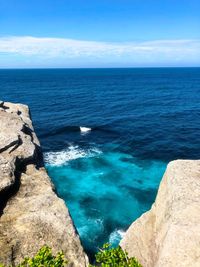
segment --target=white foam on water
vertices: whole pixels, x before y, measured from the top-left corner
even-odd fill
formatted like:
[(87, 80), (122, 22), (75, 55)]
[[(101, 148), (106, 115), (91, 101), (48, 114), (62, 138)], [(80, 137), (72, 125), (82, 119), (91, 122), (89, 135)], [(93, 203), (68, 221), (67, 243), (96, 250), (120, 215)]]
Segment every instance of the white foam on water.
[(124, 237), (126, 232), (123, 230), (118, 230), (118, 233), (122, 239)]
[(67, 149), (61, 151), (55, 152), (50, 152), (44, 153), (44, 160), (47, 165), (55, 166), (59, 166), (67, 164), (69, 161), (79, 159), (77, 158), (91, 157), (95, 156), (101, 153), (101, 151), (96, 148), (94, 148), (86, 150), (82, 149), (77, 146), (70, 145)]
[[(89, 237), (91, 240), (94, 239), (94, 236), (92, 236), (92, 232), (94, 235), (98, 232), (99, 233), (103, 232), (104, 228), (103, 220), (101, 219), (87, 219), (87, 223), (84, 224), (86, 225), (81, 225), (83, 226), (77, 228), (78, 232), (81, 237), (83, 237), (83, 236), (88, 239)], [(90, 237), (91, 235), (91, 239)]]
[(115, 245), (117, 242), (118, 244), (120, 240), (124, 237), (125, 233), (126, 232), (120, 229), (117, 230), (117, 229), (111, 233), (109, 237), (109, 243)]
[(88, 127), (80, 127), (80, 131), (83, 133), (85, 133), (91, 131), (92, 129)]

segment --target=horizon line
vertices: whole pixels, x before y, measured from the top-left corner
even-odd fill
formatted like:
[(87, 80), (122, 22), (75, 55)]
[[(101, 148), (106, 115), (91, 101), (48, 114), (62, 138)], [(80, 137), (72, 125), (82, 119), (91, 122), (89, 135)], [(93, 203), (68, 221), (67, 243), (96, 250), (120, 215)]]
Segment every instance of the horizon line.
[(200, 68), (200, 64), (199, 66), (144, 66), (122, 67), (124, 66), (120, 67), (14, 67), (16, 68), (8, 67), (0, 67), (0, 70), (26, 70), (43, 69), (150, 69), (167, 68)]

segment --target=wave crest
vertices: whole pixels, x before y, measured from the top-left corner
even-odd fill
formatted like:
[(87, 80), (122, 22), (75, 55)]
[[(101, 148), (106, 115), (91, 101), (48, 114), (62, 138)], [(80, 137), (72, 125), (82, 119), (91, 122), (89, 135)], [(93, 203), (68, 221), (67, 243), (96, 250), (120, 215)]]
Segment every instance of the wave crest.
[(93, 129), (86, 127), (80, 127), (80, 131), (83, 133), (89, 132)]
[(101, 153), (101, 151), (96, 148), (86, 149), (87, 150), (82, 149), (77, 146), (73, 146), (71, 145), (66, 149), (61, 151), (53, 152), (48, 152), (44, 153), (44, 160), (47, 165), (55, 166), (59, 166), (67, 164), (69, 161), (74, 160), (79, 158), (92, 157), (97, 155)]
[(116, 230), (111, 233), (109, 237), (109, 243), (115, 246), (119, 244), (120, 240), (124, 237), (125, 233), (125, 231), (120, 229), (118, 230)]

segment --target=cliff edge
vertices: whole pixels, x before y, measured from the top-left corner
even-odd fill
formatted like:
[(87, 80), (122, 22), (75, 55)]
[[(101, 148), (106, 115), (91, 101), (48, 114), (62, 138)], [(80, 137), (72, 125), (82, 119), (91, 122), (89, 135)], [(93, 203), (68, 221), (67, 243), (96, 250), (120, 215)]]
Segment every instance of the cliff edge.
[(32, 256), (45, 244), (49, 245), (55, 253), (62, 249), (67, 259), (71, 262), (70, 266), (83, 267), (88, 265), (88, 261), (82, 247), (78, 236), (67, 208), (62, 200), (55, 194), (53, 186), (43, 166), (43, 160), (40, 145), (33, 128), (29, 113), (28, 107), (24, 105), (4, 102), (0, 102), (0, 263), (16, 265), (24, 256)]
[(128, 252), (129, 256), (135, 256), (144, 267), (200, 267), (200, 160), (177, 160), (169, 163), (160, 185), (156, 199), (150, 211), (145, 213), (130, 226), (120, 244), (122, 248)]

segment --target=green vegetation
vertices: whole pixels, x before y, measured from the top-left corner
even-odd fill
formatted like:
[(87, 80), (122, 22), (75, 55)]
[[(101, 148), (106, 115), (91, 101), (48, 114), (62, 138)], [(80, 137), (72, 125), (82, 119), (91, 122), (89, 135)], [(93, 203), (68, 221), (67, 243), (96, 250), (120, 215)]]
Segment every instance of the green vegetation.
[[(126, 252), (123, 251), (119, 245), (117, 248), (112, 248), (111, 249), (110, 244), (106, 243), (99, 251), (96, 255), (96, 261), (95, 265), (91, 265), (88, 267), (97, 267), (95, 266), (104, 267), (142, 267), (135, 258), (129, 258)], [(63, 252), (59, 252), (54, 256), (52, 253), (52, 249), (47, 246), (43, 246), (33, 258), (26, 258), (17, 266), (15, 267), (62, 267), (67, 266), (67, 261), (64, 257), (64, 256)], [(5, 267), (4, 265), (0, 264), (0, 267)]]
[[(67, 262), (64, 257), (64, 255), (62, 252), (58, 252), (56, 256), (55, 257), (52, 253), (52, 250), (47, 246), (43, 246), (33, 258), (26, 258), (17, 266), (15, 267), (64, 267)], [(4, 265), (0, 264), (0, 267), (5, 267)]]
[(90, 267), (100, 266), (101, 267), (142, 267), (134, 257), (130, 258), (128, 256), (127, 252), (124, 252), (119, 245), (117, 248), (112, 248), (111, 249), (110, 244), (106, 243), (105, 245), (104, 243), (103, 249), (99, 249), (101, 250), (96, 254), (96, 264), (98, 265), (90, 265)]

